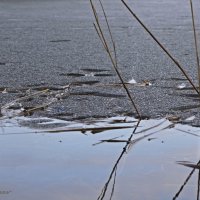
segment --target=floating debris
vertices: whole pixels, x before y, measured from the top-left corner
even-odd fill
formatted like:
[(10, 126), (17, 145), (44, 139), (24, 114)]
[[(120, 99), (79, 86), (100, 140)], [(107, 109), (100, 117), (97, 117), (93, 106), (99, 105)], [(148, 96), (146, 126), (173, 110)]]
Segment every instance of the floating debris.
[(2, 94), (4, 94), (8, 93), (7, 89), (5, 88), (2, 92)]
[(134, 85), (141, 87), (150, 86), (153, 84), (148, 80), (143, 80), (142, 82), (138, 83), (137, 83), (135, 79), (132, 79), (126, 83), (129, 84), (136, 84)]
[(129, 82), (128, 80), (128, 84), (136, 84), (137, 83), (135, 79), (132, 78)]
[(182, 83), (177, 86), (178, 89), (182, 89), (186, 87), (186, 84), (184, 83)]
[(30, 109), (26, 109), (28, 110), (24, 109), (22, 111), (24, 112), (22, 114), (25, 116), (30, 116), (36, 111), (43, 110), (49, 106), (51, 104), (49, 103), (45, 103), (47, 104), (40, 105)]
[(167, 119), (171, 122), (175, 122), (173, 123), (179, 122), (181, 118), (179, 117), (181, 116), (169, 116), (165, 118)]
[(44, 131), (46, 132), (53, 133), (68, 132), (74, 132), (78, 131), (84, 133), (88, 131), (89, 131), (93, 134), (99, 133), (102, 132), (109, 130), (125, 129), (130, 128), (134, 128), (134, 126), (128, 126), (124, 125), (126, 126), (110, 126), (94, 127), (81, 127), (79, 128), (75, 127), (65, 128), (55, 129)]
[(186, 122), (194, 120), (196, 117), (194, 116), (192, 116), (185, 119)]
[(84, 75), (87, 77), (92, 77), (96, 75), (94, 74), (96, 73), (92, 72)]
[(143, 80), (142, 83), (137, 84), (140, 86), (144, 86), (142, 87), (147, 86), (151, 86), (153, 84), (148, 80)]
[(153, 138), (148, 138), (148, 141), (154, 140), (158, 138), (155, 137), (151, 137)]
[(101, 140), (101, 142), (105, 142), (116, 143), (122, 143), (120, 142), (125, 143), (123, 142), (128, 143), (126, 142), (130, 143), (130, 141), (126, 140), (119, 140), (113, 139), (110, 139), (106, 140)]
[(198, 163), (196, 164), (189, 161), (177, 161), (176, 163), (180, 165), (181, 165), (195, 169), (200, 169), (200, 163)]

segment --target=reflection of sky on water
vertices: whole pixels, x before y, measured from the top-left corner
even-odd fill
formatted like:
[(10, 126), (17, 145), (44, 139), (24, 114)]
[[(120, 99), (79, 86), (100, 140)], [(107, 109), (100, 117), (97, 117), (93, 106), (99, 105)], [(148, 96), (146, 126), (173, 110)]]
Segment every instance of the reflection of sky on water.
[[(11, 194), (5, 195), (6, 199), (46, 199), (53, 200), (68, 199), (72, 200), (79, 199), (97, 199), (98, 196), (110, 173), (115, 162), (124, 147), (125, 143), (103, 143), (95, 146), (91, 145), (103, 139), (107, 139), (123, 135), (126, 135), (121, 139), (127, 139), (132, 132), (132, 129), (128, 129), (102, 132), (94, 135), (90, 134), (85, 135), (78, 132), (25, 134), (26, 133), (34, 130), (22, 127), (18, 129), (14, 126), (11, 130), (4, 128), (0, 143), (0, 184), (1, 190), (11, 190)], [(114, 199), (172, 199), (191, 170), (192, 169), (176, 164), (176, 161), (181, 160), (198, 162), (198, 137), (193, 136), (176, 130), (172, 128), (160, 131), (159, 130), (170, 123), (166, 122), (160, 126), (146, 132), (138, 134), (134, 137), (138, 137), (156, 131), (158, 132), (153, 135), (143, 139), (130, 149), (129, 153), (124, 155), (118, 166)], [(192, 199), (196, 198), (197, 182), (197, 173), (192, 177), (180, 196), (180, 199)], [(161, 121), (153, 120), (149, 120), (141, 123), (139, 131), (159, 123)], [(197, 134), (199, 129), (187, 126), (177, 125), (178, 128), (190, 131)], [(8, 135), (8, 131), (17, 133)], [(155, 138), (150, 141), (147, 138)]]
[[(153, 142), (144, 141), (137, 145), (130, 153), (123, 168), (123, 171), (119, 174), (117, 178), (116, 191), (116, 195), (119, 195), (119, 199), (122, 198), (123, 194), (128, 194), (127, 199), (148, 199), (148, 197), (152, 197), (149, 199), (171, 199), (185, 179), (187, 174), (192, 170), (175, 164), (176, 161), (182, 159), (189, 160), (194, 159), (196, 162), (197, 146), (196, 137), (186, 136), (182, 137), (176, 133), (172, 135), (173, 134), (168, 133), (171, 135), (161, 137), (164, 142), (165, 143), (161, 143), (160, 139), (152, 141)], [(192, 194), (190, 191), (184, 198), (187, 199), (191, 199), (196, 197), (196, 188), (197, 178), (192, 178), (187, 187), (186, 192), (189, 188), (192, 190)], [(180, 145), (175, 144), (178, 138)], [(125, 187), (124, 182), (127, 186)], [(184, 146), (181, 143), (183, 142)]]

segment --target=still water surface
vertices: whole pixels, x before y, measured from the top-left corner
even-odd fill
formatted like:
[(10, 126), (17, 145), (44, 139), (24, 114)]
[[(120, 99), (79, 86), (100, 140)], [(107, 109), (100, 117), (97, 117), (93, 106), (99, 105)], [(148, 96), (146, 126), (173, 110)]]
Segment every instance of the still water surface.
[[(91, 123), (66, 122), (59, 120), (49, 120), (46, 125), (57, 123), (64, 123), (66, 126), (47, 129), (39, 129), (21, 126), (19, 124), (28, 119), (20, 118), (9, 120), (4, 120), (1, 122), (0, 149), (0, 199), (17, 200), (15, 199), (26, 200), (44, 199), (53, 200), (77, 200), (102, 199), (109, 199), (111, 195), (113, 199), (132, 199), (141, 200), (150, 199), (155, 200), (166, 199), (197, 199), (198, 187), (198, 169), (194, 172), (180, 193), (177, 193), (192, 170), (193, 169), (176, 163), (178, 161), (188, 161), (196, 163), (199, 161), (199, 141), (200, 129), (181, 124), (171, 125), (172, 123), (165, 119), (155, 120), (143, 120), (140, 124), (132, 138), (132, 142), (127, 145), (127, 141), (132, 133), (134, 128), (128, 128), (99, 131), (93, 135), (90, 130), (83, 133), (76, 128), (90, 128), (94, 131), (93, 127), (106, 127), (111, 126), (126, 127), (135, 126), (137, 122), (133, 119), (119, 117), (101, 120)], [(66, 130), (61, 133), (57, 130)], [(75, 127), (77, 131), (72, 131)], [(123, 155), (119, 158), (124, 150)]]

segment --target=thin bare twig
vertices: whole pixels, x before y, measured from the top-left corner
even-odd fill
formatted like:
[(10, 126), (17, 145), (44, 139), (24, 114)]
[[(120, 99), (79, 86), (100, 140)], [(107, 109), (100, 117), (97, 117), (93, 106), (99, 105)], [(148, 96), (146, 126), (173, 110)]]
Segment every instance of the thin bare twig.
[(117, 62), (117, 54), (116, 47), (113, 37), (109, 23), (107, 17), (104, 7), (101, 0), (99, 0), (101, 6), (104, 16), (107, 26), (111, 40), (113, 47), (115, 59), (115, 65), (117, 66), (118, 65)]
[(93, 24), (98, 35), (100, 40), (102, 43), (102, 44), (106, 50), (106, 46), (101, 36), (101, 34), (100, 34), (98, 29), (95, 23), (93, 23)]

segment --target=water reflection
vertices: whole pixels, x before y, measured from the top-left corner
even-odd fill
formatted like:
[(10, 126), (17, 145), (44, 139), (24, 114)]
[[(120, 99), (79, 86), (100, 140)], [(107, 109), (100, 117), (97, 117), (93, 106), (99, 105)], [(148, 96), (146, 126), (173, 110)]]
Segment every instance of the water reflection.
[[(133, 119), (119, 117), (110, 119), (100, 120), (96, 122), (82, 124), (78, 122), (69, 123), (65, 121), (67, 127), (55, 127), (51, 133), (46, 130), (33, 129), (33, 123), (31, 124), (32, 129), (18, 126), (19, 118), (16, 123), (7, 121), (4, 125), (0, 143), (0, 184), (4, 190), (13, 191), (6, 196), (7, 199), (44, 199), (55, 200), (68, 199), (72, 200), (83, 199), (149, 199), (194, 199), (199, 198), (199, 186), (198, 191), (196, 177), (191, 175), (195, 173), (195, 169), (192, 169), (186, 180), (185, 177), (189, 172), (190, 168), (175, 164), (179, 160), (187, 161), (189, 160), (194, 161), (199, 158), (198, 149), (198, 143), (199, 129), (188, 125), (174, 124), (165, 119), (157, 120), (147, 120), (137, 121)], [(106, 129), (102, 132), (97, 134), (92, 134), (92, 127), (102, 128), (108, 126), (126, 126), (129, 128), (123, 129)], [(61, 121), (51, 121), (46, 120), (36, 121), (43, 124), (61, 123)], [(66, 131), (76, 127), (81, 127), (87, 130), (83, 135), (78, 129), (75, 131)]]
[(200, 159), (197, 164), (193, 165), (194, 164), (188, 164), (188, 162), (176, 162), (179, 164), (190, 167), (194, 168), (192, 170), (187, 177), (183, 183), (178, 191), (173, 198), (173, 200), (177, 199), (181, 193), (182, 193), (184, 188), (187, 184), (190, 179), (194, 173), (196, 168), (197, 169), (199, 170), (198, 175), (197, 191), (197, 200), (199, 200), (200, 184), (200, 167), (199, 169)]
[[(138, 128), (141, 121), (138, 121), (138, 122), (133, 132), (127, 141), (125, 146), (123, 147), (122, 151), (113, 167), (108, 179), (103, 188), (100, 194), (97, 199), (98, 200), (103, 200), (105, 197), (110, 183), (111, 190), (110, 192), (109, 199), (111, 200), (113, 196), (116, 182), (117, 168), (119, 164), (120, 161), (126, 152), (127, 154), (131, 147), (132, 147), (138, 142), (152, 135), (162, 131), (168, 129), (174, 128), (175, 130), (195, 136), (199, 137), (199, 135), (194, 133), (177, 128), (175, 129), (175, 124), (171, 124), (166, 123), (166, 120), (164, 120), (155, 125), (153, 125), (147, 128), (137, 131)], [(182, 191), (184, 186), (185, 186), (193, 173), (194, 173), (195, 169), (193, 169), (189, 176), (179, 190), (173, 199), (173, 200), (177, 198), (179, 198), (178, 197)], [(152, 131), (152, 132), (145, 135), (136, 139), (131, 140), (133, 139), (132, 138), (135, 134), (149, 132), (147, 131)], [(163, 124), (165, 124), (164, 128), (160, 126)], [(198, 180), (198, 191), (199, 189), (199, 178)], [(197, 198), (199, 195), (199, 190), (197, 193)], [(155, 128), (159, 128), (159, 130), (154, 130)], [(109, 141), (111, 140), (106, 140)], [(113, 182), (112, 180), (113, 178)]]
[(113, 175), (114, 175), (113, 186), (112, 184), (112, 189), (110, 197), (110, 199), (112, 199), (114, 191), (116, 178), (117, 171), (117, 167), (124, 154), (125, 154), (130, 146), (130, 143), (133, 143), (133, 141), (131, 141), (133, 136), (136, 132), (137, 128), (138, 128), (141, 121), (138, 121), (138, 122), (131, 135), (128, 139), (128, 140), (122, 151), (113, 168), (111, 172), (107, 182), (105, 184), (101, 192), (101, 193), (97, 199), (100, 200), (104, 199), (105, 196), (109, 185), (111, 180), (112, 180)]

